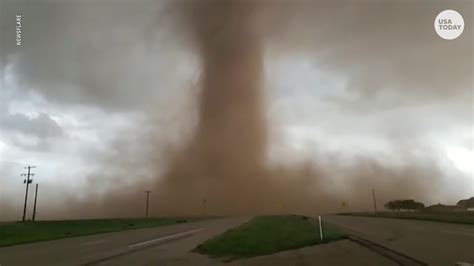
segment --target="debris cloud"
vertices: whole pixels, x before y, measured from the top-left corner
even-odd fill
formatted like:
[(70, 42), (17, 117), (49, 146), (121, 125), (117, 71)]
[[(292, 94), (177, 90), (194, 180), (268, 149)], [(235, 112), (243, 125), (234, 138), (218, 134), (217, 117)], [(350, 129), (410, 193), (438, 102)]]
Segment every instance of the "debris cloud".
[[(467, 25), (472, 25), (472, 2), (454, 1), (448, 6), (445, 1), (422, 1), (418, 3), (365, 1), (209, 0), (180, 0), (161, 3), (160, 9), (150, 2), (133, 4), (137, 16), (129, 15), (129, 9), (115, 7), (125, 19), (118, 21), (106, 5), (52, 4), (53, 9), (38, 5), (37, 13), (26, 8), (23, 14), (32, 21), (38, 12), (37, 24), (25, 26), (25, 34), (36, 42), (26, 42), (22, 49), (6, 46), (6, 60), (0, 60), (0, 67), (12, 68), (25, 85), (54, 103), (99, 107), (106, 115), (129, 111), (144, 114), (141, 125), (150, 124), (146, 132), (132, 127), (103, 149), (111, 153), (87, 179), (84, 191), (63, 201), (53, 199), (40, 216), (50, 218), (70, 218), (136, 216), (144, 215), (145, 190), (151, 190), (151, 215), (222, 215), (296, 213), (311, 215), (325, 211), (368, 210), (372, 205), (372, 188), (377, 191), (378, 206), (390, 199), (412, 198), (421, 201), (438, 203), (439, 198), (457, 199), (456, 191), (465, 184), (473, 186), (472, 181), (463, 179), (444, 165), (438, 151), (426, 136), (446, 128), (472, 127), (472, 32), (467, 28), (460, 39), (449, 42), (439, 39), (431, 26), (438, 11), (452, 7), (462, 12)], [(320, 94), (311, 105), (324, 104), (327, 108), (314, 108), (300, 116), (289, 119), (289, 123), (297, 124), (317, 120), (311, 126), (323, 132), (311, 159), (287, 158), (300, 156), (294, 152), (282, 155), (283, 161), (269, 164), (272, 147), (287, 144), (275, 137), (284, 125), (277, 125), (279, 112), (269, 113), (271, 82), (276, 76), (266, 76), (272, 59), (281, 55), (301, 55), (308, 64), (314, 64), (320, 74), (332, 74), (347, 84), (340, 92), (332, 92), (332, 87), (322, 82), (304, 83), (294, 79), (290, 89), (308, 86), (307, 90), (326, 91), (331, 97)], [(357, 132), (367, 139), (382, 138), (389, 147), (383, 155), (372, 153), (349, 154), (342, 138)], [(185, 82), (175, 82), (182, 75), (177, 58), (157, 50), (174, 47), (193, 65), (196, 58), (199, 73), (195, 90), (179, 90)], [(189, 92), (197, 108), (181, 108), (184, 104), (163, 91)], [(166, 127), (186, 116), (197, 120), (186, 119), (186, 135), (176, 127), (166, 132)], [(103, 47), (97, 36), (110, 28), (110, 47)], [(58, 32), (76, 50), (71, 50), (59, 41), (50, 42)], [(326, 142), (337, 143), (340, 149), (336, 151), (325, 149)], [(183, 110), (175, 120), (168, 106)], [(42, 188), (61, 192), (61, 186), (48, 184)], [(1, 212), (13, 213), (16, 208), (7, 205)], [(137, 34), (136, 27), (146, 25), (145, 30)], [(57, 59), (52, 62), (52, 51), (58, 51)], [(87, 37), (75, 38), (77, 33), (85, 33)], [(159, 34), (153, 30), (160, 27), (165, 29)], [(29, 34), (28, 27), (39, 27)], [(291, 68), (289, 75), (301, 70)], [(7, 125), (15, 125), (14, 117)], [(93, 157), (97, 149), (86, 155)], [(43, 65), (40, 71), (32, 66)], [(29, 95), (23, 90), (21, 96)]]

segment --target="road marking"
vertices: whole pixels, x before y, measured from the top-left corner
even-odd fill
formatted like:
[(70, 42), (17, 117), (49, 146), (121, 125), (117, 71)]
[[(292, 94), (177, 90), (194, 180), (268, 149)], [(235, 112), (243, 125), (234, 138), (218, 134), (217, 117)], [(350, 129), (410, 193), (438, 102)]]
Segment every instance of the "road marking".
[(146, 245), (153, 244), (155, 243), (173, 239), (178, 238), (196, 233), (197, 232), (204, 230), (204, 228), (200, 228), (192, 230), (183, 232), (154, 239), (129, 245), (129, 248), (135, 248), (140, 247)]
[(128, 248), (123, 247), (122, 249), (117, 252), (108, 255), (104, 257), (89, 261), (82, 264), (83, 266), (88, 265), (96, 265), (102, 262), (121, 256), (123, 256), (130, 253), (139, 251), (145, 248), (150, 248), (153, 244), (157, 244), (171, 240), (180, 238), (188, 236), (200, 231), (204, 230), (204, 228), (200, 228), (192, 230), (183, 232), (154, 239), (134, 244), (128, 246)]

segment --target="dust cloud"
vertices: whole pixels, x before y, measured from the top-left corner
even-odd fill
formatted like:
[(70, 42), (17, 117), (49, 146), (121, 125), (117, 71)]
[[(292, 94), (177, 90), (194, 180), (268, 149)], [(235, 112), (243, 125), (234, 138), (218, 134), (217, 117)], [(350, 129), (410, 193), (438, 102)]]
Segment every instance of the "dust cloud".
[[(268, 33), (269, 25), (265, 25), (274, 14), (263, 1), (228, 0), (224, 1), (187, 1), (181, 4), (183, 18), (188, 27), (201, 60), (201, 72), (198, 117), (199, 122), (190, 144), (172, 159), (168, 171), (154, 189), (158, 212), (173, 215), (193, 214), (198, 215), (221, 215), (283, 213), (294, 212), (308, 214), (324, 211), (339, 211), (349, 203), (353, 209), (364, 209), (371, 204), (370, 191), (377, 186), (380, 201), (401, 196), (421, 198), (441, 188), (441, 170), (432, 166), (435, 162), (411, 158), (412, 164), (390, 169), (372, 159), (359, 158), (352, 166), (340, 167), (335, 161), (317, 164), (309, 162), (291, 166), (269, 167), (266, 163), (269, 125), (266, 119), (263, 95), (264, 67), (264, 46)], [(337, 171), (341, 176), (348, 175), (355, 177), (346, 184), (349, 188), (343, 194), (329, 190), (331, 179), (338, 178)], [(279, 9), (287, 5), (281, 1)], [(408, 150), (405, 156), (410, 157)]]
[[(366, 18), (363, 7), (346, 4), (339, 15), (350, 14), (356, 18), (341, 19), (336, 27), (352, 21), (377, 28), (364, 28), (370, 42), (368, 50), (361, 49), (345, 53), (340, 49), (348, 32), (328, 31), (324, 27), (316, 33), (327, 33), (325, 39), (311, 39), (306, 29), (319, 26), (322, 19), (331, 19), (333, 12), (325, 12), (326, 8), (333, 5), (321, 0), (321, 8), (311, 9), (302, 4), (293, 6), (286, 1), (275, 1), (270, 5), (268, 1), (250, 0), (190, 0), (170, 3), (174, 18), (185, 29), (178, 34), (188, 35), (193, 51), (198, 55), (200, 71), (197, 98), (197, 124), (189, 141), (177, 150), (166, 152), (166, 170), (159, 174), (158, 163), (153, 161), (157, 153), (163, 152), (153, 137), (144, 141), (153, 147), (151, 154), (142, 155), (150, 168), (158, 173), (150, 180), (139, 179), (99, 195), (94, 194), (81, 200), (70, 197), (46, 211), (49, 217), (73, 217), (140, 216), (144, 213), (144, 188), (152, 190), (151, 214), (157, 216), (180, 215), (227, 215), (297, 213), (312, 215), (319, 212), (354, 210), (366, 210), (372, 207), (372, 188), (376, 189), (379, 204), (394, 198), (415, 198), (419, 200), (435, 200), (447, 182), (437, 160), (429, 156), (432, 151), (426, 148), (421, 155), (413, 152), (414, 142), (407, 147), (401, 146), (397, 153), (402, 155), (402, 163), (382, 163), (377, 158), (359, 156), (349, 162), (342, 160), (342, 154), (322, 151), (312, 160), (293, 164), (269, 165), (267, 161), (272, 125), (268, 119), (265, 95), (265, 55), (269, 46), (278, 51), (299, 50), (321, 50), (323, 66), (328, 69), (351, 73), (357, 90), (361, 94), (363, 104), (372, 107), (369, 89), (385, 80), (391, 89), (396, 81), (402, 86), (417, 88), (415, 92), (400, 92), (400, 94), (416, 93), (415, 104), (426, 95), (444, 95), (440, 88), (433, 84), (431, 92), (419, 85), (425, 82), (430, 71), (407, 75), (402, 70), (406, 65), (399, 62), (395, 63), (390, 78), (383, 72), (377, 73), (378, 56), (383, 53), (387, 62), (400, 57), (396, 47), (406, 47), (405, 43), (394, 40), (374, 40), (384, 32), (371, 19), (379, 19), (391, 9), (387, 7), (381, 8), (379, 16)], [(453, 91), (465, 92), (470, 80), (464, 82), (456, 75), (457, 83), (453, 83)], [(461, 72), (455, 72), (465, 78), (464, 71), (472, 70), (472, 63), (462, 59)], [(352, 73), (351, 65), (365, 63), (370, 70), (363, 68)], [(453, 64), (463, 54), (456, 52), (446, 64)], [(415, 31), (395, 29), (397, 33), (406, 31), (405, 38), (409, 39)], [(354, 42), (351, 48), (361, 48), (366, 42)], [(93, 193), (95, 180), (100, 179), (101, 172), (96, 179), (92, 178), (89, 185)], [(432, 57), (426, 56), (426, 65), (434, 65)], [(412, 17), (420, 7), (416, 6), (406, 17)], [(392, 137), (394, 143), (403, 143), (398, 136)], [(422, 49), (423, 44), (417, 44), (416, 49)], [(381, 7), (373, 3), (374, 10)], [(389, 50), (377, 50), (379, 46)], [(291, 33), (285, 36), (287, 28)], [(135, 178), (127, 175), (124, 179)], [(126, 151), (119, 156), (127, 156)], [(409, 54), (400, 58), (407, 59)]]

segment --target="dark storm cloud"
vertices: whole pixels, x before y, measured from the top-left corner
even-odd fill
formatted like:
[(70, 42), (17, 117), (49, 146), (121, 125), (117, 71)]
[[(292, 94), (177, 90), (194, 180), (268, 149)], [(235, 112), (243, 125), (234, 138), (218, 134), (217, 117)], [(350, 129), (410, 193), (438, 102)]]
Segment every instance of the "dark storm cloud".
[[(353, 110), (373, 111), (374, 107), (383, 108), (392, 108), (398, 105), (419, 105), (420, 102), (429, 103), (433, 101), (454, 101), (465, 108), (471, 105), (473, 82), (472, 78), (473, 68), (472, 1), (400, 1), (297, 1), (293, 3), (283, 1), (269, 12), (273, 19), (269, 25), (271, 35), (269, 45), (280, 52), (290, 50), (305, 54), (320, 68), (331, 73), (340, 74), (347, 82), (346, 93), (336, 98), (336, 105), (346, 106)], [(435, 32), (433, 25), (436, 15), (444, 9), (455, 9), (461, 13), (465, 22), (465, 30), (457, 40), (447, 41), (439, 37)], [(285, 41), (272, 41), (284, 38)]]
[[(374, 1), (278, 1), (260, 1), (262, 6), (261, 18), (257, 23), (269, 49), (275, 53), (304, 53), (319, 69), (340, 74), (342, 78), (347, 80), (347, 92), (329, 99), (334, 105), (354, 111), (369, 112), (401, 105), (416, 105), (421, 101), (452, 101), (466, 113), (472, 96), (472, 58), (473, 36), (469, 27), (472, 23), (472, 1), (466, 1)], [(186, 35), (190, 32), (174, 19), (181, 14), (174, 2), (162, 1), (158, 2), (144, 1), (135, 3), (121, 2), (114, 4), (107, 1), (69, 2), (50, 1), (43, 3), (18, 4), (7, 1), (5, 14), (22, 13), (24, 45), (16, 48), (13, 39), (5, 41), (4, 56), (6, 61), (12, 63), (24, 90), (33, 87), (52, 101), (96, 105), (105, 108), (132, 108), (152, 105), (154, 100), (166, 97), (174, 90), (181, 90), (175, 85), (179, 70), (178, 62), (193, 65), (193, 57), (183, 51), (189, 48)], [(447, 8), (459, 10), (464, 17), (466, 28), (460, 38), (447, 42), (436, 35), (433, 24), (436, 14)], [(1, 20), (5, 26), (2, 36), (14, 36), (14, 20), (5, 15)], [(189, 6), (193, 1), (174, 1)], [(254, 1), (241, 1), (248, 5)]]
[(58, 125), (56, 121), (50, 118), (50, 116), (44, 113), (40, 113), (37, 117), (32, 117), (32, 118), (22, 114), (3, 114), (0, 118), (0, 129), (5, 132), (6, 131), (15, 131), (27, 135), (40, 138), (42, 139), (46, 138), (61, 137), (64, 133), (60, 126)]
[[(112, 3), (108, 2), (49, 1), (37, 2), (21, 2), (8, 1), (5, 5), (2, 34), (5, 46), (3, 50), (5, 65), (10, 64), (19, 81), (19, 90), (35, 90), (53, 103), (90, 105), (106, 109), (118, 110), (140, 108), (173, 94), (175, 80), (185, 71), (178, 66), (178, 57), (183, 56), (176, 38), (169, 37), (172, 26), (160, 18), (167, 15), (162, 9), (163, 5), (146, 2), (138, 4), (127, 2)], [(13, 39), (15, 35), (14, 14), (21, 14), (23, 26), (22, 30), (23, 46), (16, 46)], [(189, 65), (192, 65), (192, 58), (187, 58)], [(160, 20), (160, 27), (153, 26)]]
[[(279, 202), (286, 201), (290, 211), (314, 211), (315, 206), (324, 209), (336, 208), (342, 197), (350, 198), (358, 208), (364, 206), (368, 186), (376, 186), (383, 192), (384, 200), (399, 197), (415, 197), (431, 200), (434, 193), (456, 191), (446, 186), (446, 173), (428, 140), (419, 141), (427, 133), (467, 124), (472, 126), (472, 29), (472, 1), (324, 1), (192, 0), (167, 3), (141, 2), (112, 4), (108, 2), (37, 2), (26, 5), (9, 2), (3, 21), (2, 36), (14, 36), (11, 17), (18, 12), (22, 12), (24, 25), (24, 46), (18, 47), (7, 40), (3, 58), (18, 78), (20, 90), (38, 92), (52, 104), (71, 105), (92, 105), (111, 112), (144, 109), (154, 125), (151, 139), (142, 138), (140, 125), (136, 125), (122, 137), (138, 139), (119, 141), (107, 148), (112, 157), (89, 178), (88, 192), (94, 193), (96, 183), (109, 183), (100, 178), (133, 179), (126, 186), (111, 186), (109, 193), (81, 202), (72, 201), (63, 215), (85, 215), (95, 212), (99, 215), (131, 215), (138, 209), (144, 186), (160, 191), (158, 203), (163, 213), (182, 214), (199, 213), (202, 197), (209, 197), (210, 207), (216, 214), (227, 214), (275, 211)], [(279, 169), (267, 169), (264, 161), (270, 126), (265, 117), (266, 103), (261, 94), (264, 77), (265, 57), (296, 54), (309, 58), (319, 72), (334, 74), (347, 82), (343, 91), (317, 100), (328, 103), (333, 113), (306, 112), (301, 116), (316, 117), (315, 125), (328, 133), (327, 138), (336, 142), (342, 131), (348, 134), (364, 127), (367, 136), (381, 137), (394, 146), (393, 157), (376, 157), (372, 154), (355, 156), (346, 167), (342, 154), (329, 154), (323, 150), (308, 167), (297, 165)], [(170, 100), (175, 92), (191, 85), (182, 80), (193, 78), (194, 67), (198, 67), (200, 92), (186, 91), (198, 104), (187, 113), (198, 112), (196, 121), (186, 118), (194, 124), (185, 129), (195, 129), (194, 136), (187, 142), (179, 126), (168, 131), (183, 143), (177, 153), (162, 153), (164, 143), (157, 139), (169, 124), (156, 122), (156, 117), (180, 122), (183, 117), (171, 118), (166, 107), (172, 105), (182, 108), (182, 102)], [(441, 40), (434, 31), (433, 23), (437, 13), (446, 8), (457, 9), (464, 17), (466, 28), (462, 36), (454, 41)], [(337, 183), (336, 178), (347, 178), (345, 193), (331, 193), (324, 184)], [(156, 174), (145, 181), (136, 170), (143, 161)], [(130, 148), (137, 143), (148, 145), (146, 151)], [(464, 180), (450, 179), (456, 184), (467, 185)], [(165, 175), (160, 175), (164, 163), (168, 168)], [(393, 164), (392, 158), (399, 158), (400, 164)], [(338, 122), (330, 121), (328, 117), (338, 117)], [(288, 124), (301, 121), (294, 117)], [(312, 84), (321, 88), (325, 84)], [(424, 157), (417, 156), (420, 149)]]

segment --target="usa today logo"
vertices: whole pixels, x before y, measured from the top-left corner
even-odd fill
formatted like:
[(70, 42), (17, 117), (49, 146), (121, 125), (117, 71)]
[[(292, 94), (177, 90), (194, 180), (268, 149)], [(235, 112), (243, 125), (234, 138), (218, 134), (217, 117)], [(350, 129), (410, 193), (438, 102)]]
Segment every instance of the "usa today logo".
[(438, 35), (442, 38), (448, 40), (452, 40), (458, 38), (462, 33), (464, 29), (464, 21), (462, 16), (457, 11), (453, 10), (444, 10), (438, 14), (435, 20), (434, 25), (435, 30)]

